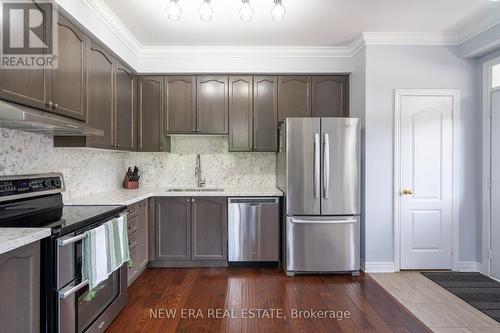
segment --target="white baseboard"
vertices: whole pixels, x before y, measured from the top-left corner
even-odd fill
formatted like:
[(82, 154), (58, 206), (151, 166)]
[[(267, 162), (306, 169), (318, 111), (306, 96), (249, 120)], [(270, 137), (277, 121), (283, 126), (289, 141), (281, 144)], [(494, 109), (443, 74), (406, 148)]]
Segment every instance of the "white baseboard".
[(480, 262), (472, 261), (461, 261), (463, 262), (458, 262), (456, 266), (456, 271), (463, 272), (481, 272), (482, 270), (482, 265)]
[(395, 272), (395, 267), (394, 262), (366, 262), (363, 260), (361, 260), (361, 268), (364, 272), (369, 273), (391, 273)]

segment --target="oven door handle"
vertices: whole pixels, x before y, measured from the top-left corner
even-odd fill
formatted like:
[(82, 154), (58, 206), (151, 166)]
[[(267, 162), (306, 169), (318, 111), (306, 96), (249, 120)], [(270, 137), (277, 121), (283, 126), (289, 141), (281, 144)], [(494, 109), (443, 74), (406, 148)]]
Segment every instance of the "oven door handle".
[(59, 298), (61, 299), (65, 299), (79, 290), (83, 288), (88, 285), (88, 280), (84, 280), (84, 281), (74, 286), (69, 286), (64, 288), (60, 291), (59, 292)]
[(85, 238), (86, 237), (86, 233), (84, 233), (67, 239), (62, 240), (60, 238), (58, 241), (58, 246), (62, 247), (72, 243), (74, 243)]

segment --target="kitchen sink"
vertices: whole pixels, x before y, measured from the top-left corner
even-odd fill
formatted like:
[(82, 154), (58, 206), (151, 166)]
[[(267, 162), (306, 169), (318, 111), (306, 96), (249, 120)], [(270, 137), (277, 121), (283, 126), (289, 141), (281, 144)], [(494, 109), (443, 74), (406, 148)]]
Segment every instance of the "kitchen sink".
[(168, 191), (170, 192), (222, 192), (225, 190), (222, 188), (173, 188)]

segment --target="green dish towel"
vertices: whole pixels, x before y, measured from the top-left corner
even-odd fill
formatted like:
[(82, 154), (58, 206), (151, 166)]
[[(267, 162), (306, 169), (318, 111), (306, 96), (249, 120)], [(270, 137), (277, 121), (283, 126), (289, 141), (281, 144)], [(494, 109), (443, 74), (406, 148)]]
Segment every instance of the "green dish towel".
[(106, 280), (112, 273), (118, 269), (125, 263), (132, 265), (129, 252), (128, 237), (127, 216), (123, 215), (119, 217), (107, 222), (100, 226), (86, 232), (86, 236), (83, 240), (82, 259), (82, 278), (88, 280), (89, 291), (83, 298), (88, 301), (94, 297), (100, 283)]

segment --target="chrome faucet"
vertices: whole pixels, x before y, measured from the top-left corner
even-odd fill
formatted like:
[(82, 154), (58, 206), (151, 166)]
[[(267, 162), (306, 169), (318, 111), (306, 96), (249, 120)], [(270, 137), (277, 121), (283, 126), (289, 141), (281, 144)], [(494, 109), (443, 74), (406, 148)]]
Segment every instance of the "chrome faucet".
[(201, 159), (200, 154), (197, 154), (196, 160), (195, 173), (195, 177), (197, 177), (197, 186), (199, 187), (203, 187), (206, 185), (206, 181), (205, 179), (201, 177), (202, 172), (201, 167)]

